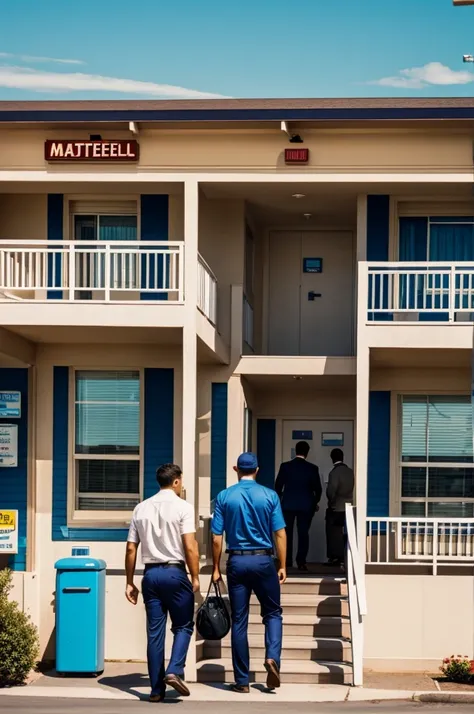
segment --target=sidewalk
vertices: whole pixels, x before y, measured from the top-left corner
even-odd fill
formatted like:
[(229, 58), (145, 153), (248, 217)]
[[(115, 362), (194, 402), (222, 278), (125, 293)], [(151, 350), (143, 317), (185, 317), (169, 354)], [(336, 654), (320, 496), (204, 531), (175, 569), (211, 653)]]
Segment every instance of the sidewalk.
[[(436, 700), (447, 701), (454, 696), (461, 697), (463, 701), (474, 701), (474, 693), (440, 692), (429, 675), (419, 674), (382, 674), (367, 672), (365, 676), (365, 687), (357, 688), (338, 685), (309, 685), (283, 684), (277, 692), (269, 692), (260, 684), (252, 685), (250, 694), (244, 695), (233, 694), (225, 685), (191, 684), (191, 697), (186, 701), (197, 702), (234, 702), (238, 700), (245, 702), (350, 702), (394, 700), (412, 700), (421, 696)], [(145, 663), (119, 662), (111, 662), (106, 665), (105, 672), (95, 680), (89, 677), (70, 678), (58, 676), (54, 671), (39, 675), (34, 675), (29, 686), (9, 689), (0, 689), (0, 696), (39, 697), (49, 697), (79, 699), (93, 699), (126, 700), (147, 699), (149, 692), (147, 671)], [(168, 695), (171, 700), (179, 697), (171, 690)]]
[[(229, 691), (225, 685), (190, 684), (191, 697), (185, 701), (203, 702), (277, 702), (351, 702), (393, 700), (412, 700), (424, 695), (436, 700), (446, 701), (461, 697), (462, 701), (474, 702), (474, 693), (440, 692), (429, 675), (419, 674), (382, 674), (367, 672), (365, 678), (365, 688), (355, 688), (339, 685), (306, 685), (284, 684), (277, 692), (269, 692), (260, 684), (253, 685), (249, 695), (238, 695)], [(63, 678), (52, 672), (34, 676), (29, 686), (7, 689), (0, 689), (0, 696), (46, 697), (81, 699), (134, 700), (148, 698), (149, 690), (146, 667), (145, 663), (107, 663), (105, 672), (95, 680), (89, 677), (73, 678)], [(168, 695), (170, 699), (179, 697), (171, 690)]]

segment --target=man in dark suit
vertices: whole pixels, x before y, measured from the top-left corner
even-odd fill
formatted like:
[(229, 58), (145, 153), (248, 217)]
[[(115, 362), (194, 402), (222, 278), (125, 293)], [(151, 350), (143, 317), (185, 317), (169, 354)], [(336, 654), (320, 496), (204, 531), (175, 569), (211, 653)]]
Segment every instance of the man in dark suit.
[(301, 441), (296, 444), (295, 451), (296, 457), (292, 460), (281, 464), (275, 485), (275, 489), (281, 500), (287, 532), (287, 568), (292, 567), (293, 551), (293, 533), (295, 521), (297, 526), (298, 542), (296, 561), (299, 570), (307, 571), (306, 561), (309, 548), (309, 531), (313, 517), (318, 508), (322, 493), (322, 487), (318, 467), (306, 460), (310, 449), (307, 442)]
[(352, 504), (354, 487), (354, 471), (344, 463), (344, 455), (342, 449), (336, 448), (331, 451), (331, 459), (333, 463), (333, 468), (329, 475), (327, 490), (328, 504), (326, 514), (326, 532), (328, 565), (340, 566), (344, 563), (345, 549), (345, 510), (346, 504)]

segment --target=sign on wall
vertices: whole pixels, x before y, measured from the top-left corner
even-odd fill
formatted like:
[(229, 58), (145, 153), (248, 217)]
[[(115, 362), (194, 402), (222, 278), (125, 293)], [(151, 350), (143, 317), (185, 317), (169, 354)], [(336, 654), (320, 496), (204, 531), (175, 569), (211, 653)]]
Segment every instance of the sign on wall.
[(139, 158), (139, 143), (135, 140), (47, 140), (45, 143), (45, 160), (48, 162), (79, 162), (98, 161), (105, 162), (137, 162)]
[(285, 163), (289, 164), (308, 163), (309, 159), (309, 148), (287, 148), (284, 155), (285, 157)]
[(21, 392), (17, 391), (0, 391), (0, 418), (21, 418)]
[(15, 424), (0, 424), (0, 468), (5, 467), (17, 467), (18, 463), (18, 426)]
[(0, 509), (0, 554), (18, 554), (18, 510), (4, 510)]

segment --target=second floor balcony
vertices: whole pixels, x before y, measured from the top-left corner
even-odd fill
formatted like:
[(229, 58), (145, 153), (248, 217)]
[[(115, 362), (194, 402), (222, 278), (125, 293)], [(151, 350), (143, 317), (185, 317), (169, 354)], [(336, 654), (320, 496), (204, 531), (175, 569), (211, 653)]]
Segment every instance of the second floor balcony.
[[(361, 262), (359, 266), (358, 297), (359, 303), (359, 326), (382, 328), (384, 346), (403, 347), (415, 346), (426, 347), (454, 347), (465, 348), (472, 347), (472, 326), (474, 322), (474, 262)], [(376, 344), (369, 339), (370, 344)]]
[[(199, 257), (197, 266), (198, 288), (196, 297), (186, 296), (184, 276), (185, 264), (185, 242), (97, 241), (11, 241), (1, 240), (0, 245), (0, 308), (2, 324), (98, 324), (104, 324), (178, 327), (182, 325), (182, 309), (187, 299), (194, 299), (197, 308), (214, 328), (217, 320), (217, 281), (209, 266)], [(105, 314), (103, 306), (109, 306)]]

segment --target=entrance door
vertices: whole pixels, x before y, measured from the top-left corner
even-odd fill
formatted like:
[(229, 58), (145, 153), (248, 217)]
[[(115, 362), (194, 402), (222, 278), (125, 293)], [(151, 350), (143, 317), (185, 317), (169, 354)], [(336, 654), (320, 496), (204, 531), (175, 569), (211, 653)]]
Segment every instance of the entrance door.
[[(321, 478), (323, 493), (319, 509), (313, 520), (310, 532), (310, 546), (308, 558), (308, 562), (321, 563), (326, 561), (325, 513), (327, 504), (326, 492), (328, 477), (332, 467), (330, 456), (331, 450), (336, 446), (340, 446), (344, 453), (346, 463), (351, 467), (353, 466), (353, 421), (323, 421), (319, 420), (303, 421), (295, 421), (289, 420), (283, 422), (282, 461), (287, 461), (294, 458), (294, 449), (297, 441), (307, 441), (310, 446), (308, 460), (318, 465)], [(296, 548), (297, 540), (295, 527), (294, 546), (296, 555)]]
[(277, 232), (270, 234), (269, 321), (269, 355), (347, 356), (353, 354), (353, 313), (354, 275), (353, 238), (351, 232), (324, 231)]

